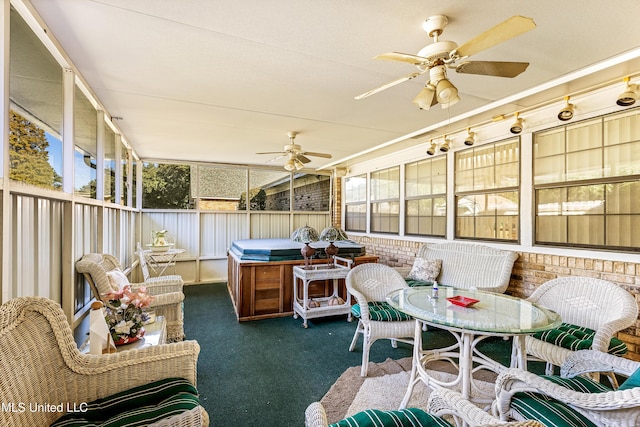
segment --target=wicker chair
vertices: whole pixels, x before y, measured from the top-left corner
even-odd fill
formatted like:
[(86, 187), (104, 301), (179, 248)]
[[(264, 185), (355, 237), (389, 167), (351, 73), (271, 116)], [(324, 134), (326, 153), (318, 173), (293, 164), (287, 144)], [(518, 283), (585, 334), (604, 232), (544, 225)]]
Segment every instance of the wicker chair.
[[(144, 386), (154, 381), (177, 377), (183, 378), (195, 387), (197, 378), (197, 360), (200, 349), (197, 342), (191, 341), (141, 348), (137, 350), (101, 355), (83, 354), (79, 351), (64, 313), (58, 304), (48, 299), (39, 297), (19, 297), (0, 306), (0, 398), (4, 408), (0, 413), (0, 426), (48, 426), (62, 416), (70, 408), (82, 408), (87, 403), (135, 387)], [(167, 426), (206, 426), (209, 422), (207, 412), (200, 405), (153, 424)], [(63, 405), (63, 411), (31, 410), (29, 404), (48, 404)], [(6, 404), (14, 406), (14, 411), (4, 409)], [(24, 411), (19, 409), (25, 404)]]
[(174, 282), (183, 282), (182, 276), (178, 275), (166, 275), (155, 277), (150, 276), (149, 268), (147, 264), (147, 260), (145, 255), (144, 250), (140, 242), (138, 242), (136, 250), (139, 260), (139, 264), (143, 277), (146, 286), (153, 283)]
[[(536, 421), (516, 421), (510, 422), (502, 421), (490, 415), (464, 398), (458, 393), (454, 391), (445, 389), (439, 389), (431, 392), (426, 410), (430, 415), (440, 418), (449, 416), (453, 417), (458, 426), (463, 421), (467, 426), (474, 427), (486, 427), (499, 426), (522, 427), (545, 427)], [(328, 425), (325, 409), (320, 402), (314, 402), (308, 406), (305, 412), (305, 427), (327, 427)], [(396, 426), (399, 424), (394, 423), (389, 426)], [(371, 425), (380, 425), (372, 423)]]
[[(607, 353), (610, 343), (615, 333), (634, 324), (638, 316), (638, 305), (634, 297), (628, 292), (619, 286), (611, 282), (594, 278), (573, 276), (554, 279), (545, 283), (535, 290), (527, 300), (546, 307), (556, 312), (561, 316), (563, 323), (590, 329), (596, 332), (593, 338), (591, 349)], [(561, 366), (572, 350), (527, 335), (525, 339), (526, 351), (530, 360), (541, 360), (547, 362), (547, 374), (553, 373), (553, 366)]]
[[(183, 318), (183, 309), (182, 304), (184, 299), (182, 279), (178, 281), (152, 281), (141, 283), (132, 283), (131, 285), (134, 290), (142, 286), (146, 287), (148, 293), (154, 297), (150, 308), (155, 310), (157, 315), (163, 315), (167, 323), (167, 340), (172, 341), (178, 341), (184, 339)], [(107, 273), (117, 269), (122, 270), (118, 260), (109, 254), (91, 253), (83, 256), (76, 264), (76, 271), (82, 273), (91, 286), (94, 296), (98, 300), (102, 300), (104, 295), (114, 290)]]
[[(386, 265), (374, 263), (366, 263), (354, 267), (346, 277), (346, 286), (351, 295), (355, 298), (360, 312), (353, 312), (359, 320), (349, 351), (353, 351), (357, 342), (359, 334), (363, 334), (363, 347), (361, 376), (366, 376), (368, 369), (369, 351), (372, 344), (378, 339), (391, 339), (393, 348), (397, 348), (397, 341), (413, 344), (415, 320), (373, 320), (369, 303), (377, 302), (386, 305), (386, 296), (391, 292), (398, 289), (408, 287), (407, 283), (397, 271)], [(397, 311), (390, 307), (386, 307), (391, 311)]]
[[(523, 413), (515, 408), (522, 395), (515, 395), (520, 392), (533, 392), (547, 396), (554, 401), (567, 405), (570, 409), (582, 414), (588, 419), (598, 426), (632, 427), (640, 425), (640, 387), (634, 387), (623, 390), (598, 392), (583, 392), (585, 385), (580, 386), (580, 391), (576, 391), (545, 378), (523, 370), (511, 368), (499, 375), (496, 384), (497, 399), (494, 404), (494, 413), (499, 414), (502, 419), (524, 419)], [(561, 377), (566, 378), (581, 376), (593, 372), (610, 371), (628, 377), (640, 368), (640, 363), (594, 350), (581, 350), (568, 356), (561, 368)], [(542, 414), (550, 413), (545, 404)], [(601, 383), (592, 382), (597, 385), (603, 387)], [(527, 410), (533, 406), (527, 403)], [(591, 380), (582, 378), (585, 382)]]

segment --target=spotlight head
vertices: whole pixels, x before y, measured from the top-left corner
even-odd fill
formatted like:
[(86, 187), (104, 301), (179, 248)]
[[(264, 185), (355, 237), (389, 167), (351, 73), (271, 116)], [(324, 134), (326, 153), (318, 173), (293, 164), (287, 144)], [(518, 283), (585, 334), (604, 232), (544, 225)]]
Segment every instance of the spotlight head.
[(468, 134), (464, 141), (464, 144), (467, 146), (471, 146), (474, 144), (475, 140), (475, 133), (470, 131), (470, 129), (466, 129), (468, 130)]
[(429, 149), (427, 149), (426, 153), (431, 156), (433, 156), (435, 154), (436, 148), (436, 144), (432, 142), (431, 143)]
[(519, 118), (519, 113), (515, 113), (516, 121), (512, 124), (510, 128), (510, 132), (514, 134), (518, 134), (522, 132), (523, 128), (522, 118)]
[(565, 97), (566, 104), (565, 105), (560, 111), (557, 116), (559, 120), (563, 121), (567, 121), (573, 118), (574, 112), (574, 105), (570, 103), (569, 102), (569, 96)]
[(445, 153), (449, 151), (450, 147), (450, 140), (446, 138), (446, 136), (445, 135), (444, 142), (440, 147), (440, 151)]
[(638, 86), (635, 84), (630, 84), (629, 85), (627, 81), (627, 89), (623, 93), (618, 96), (616, 103), (620, 106), (630, 106), (634, 104), (638, 98)]

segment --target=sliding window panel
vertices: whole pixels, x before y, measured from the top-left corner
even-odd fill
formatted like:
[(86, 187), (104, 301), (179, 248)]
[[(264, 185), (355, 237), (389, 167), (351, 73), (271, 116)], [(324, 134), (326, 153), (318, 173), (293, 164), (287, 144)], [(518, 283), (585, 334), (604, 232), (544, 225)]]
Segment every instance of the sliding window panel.
[(14, 8), (10, 11), (9, 102), (9, 159), (10, 165), (9, 176), (13, 180), (44, 188), (58, 190), (62, 189), (63, 160), (62, 155), (63, 75), (62, 68)]

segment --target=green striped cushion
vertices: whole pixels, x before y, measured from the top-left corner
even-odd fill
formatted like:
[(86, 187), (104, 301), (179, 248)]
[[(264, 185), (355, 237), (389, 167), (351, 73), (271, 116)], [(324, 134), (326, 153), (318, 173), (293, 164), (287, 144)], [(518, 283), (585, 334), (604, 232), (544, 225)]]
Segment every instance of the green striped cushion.
[(406, 278), (405, 280), (410, 287), (429, 286), (431, 286), (433, 283), (434, 282), (416, 280), (414, 279)]
[(524, 418), (530, 420), (536, 420), (548, 427), (597, 427), (584, 416), (563, 403), (552, 399), (544, 395), (535, 393), (525, 392), (527, 393), (516, 393), (511, 402), (511, 409), (519, 414)]
[(363, 411), (330, 425), (329, 427), (403, 427), (425, 427), (429, 426), (438, 427), (451, 427), (451, 424), (440, 418), (429, 414), (422, 409), (414, 408), (409, 408), (400, 410), (386, 411), (371, 409)]
[[(562, 323), (558, 328), (536, 333), (533, 337), (546, 342), (575, 351), (592, 348), (595, 331), (590, 329), (566, 323)], [(627, 351), (626, 343), (614, 337), (610, 342), (608, 353), (619, 356), (624, 355)]]
[[(413, 320), (410, 316), (394, 308), (385, 302), (368, 302), (370, 319), (374, 321), (398, 321)], [(352, 313), (357, 319), (361, 317), (360, 305), (354, 304), (351, 309)]]
[[(527, 419), (534, 419), (541, 422), (546, 426), (551, 427), (564, 426), (587, 427), (596, 426), (585, 417), (565, 404), (542, 394), (530, 392), (524, 393), (516, 393), (511, 403), (511, 408)], [(588, 393), (597, 393), (610, 391), (612, 390), (605, 385), (583, 377), (565, 378), (557, 376), (542, 376), (550, 381), (569, 389), (579, 392)]]
[(86, 412), (71, 413), (62, 417), (51, 425), (56, 427), (85, 426), (99, 426), (103, 427), (128, 426), (145, 426), (163, 419), (195, 408), (199, 406), (199, 401), (197, 390), (187, 380), (179, 378), (169, 378), (134, 388), (88, 403)]

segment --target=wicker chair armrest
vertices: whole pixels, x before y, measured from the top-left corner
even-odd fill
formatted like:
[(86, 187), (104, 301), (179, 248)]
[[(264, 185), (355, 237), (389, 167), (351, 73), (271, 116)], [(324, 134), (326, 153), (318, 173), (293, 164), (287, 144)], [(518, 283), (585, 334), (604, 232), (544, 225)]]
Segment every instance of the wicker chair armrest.
[(82, 384), (82, 388), (91, 393), (87, 398), (92, 400), (103, 397), (157, 380), (174, 377), (185, 378), (194, 385), (197, 385), (197, 362), (200, 346), (195, 340), (141, 348), (134, 351), (125, 351), (117, 353), (98, 355), (75, 353), (75, 357), (68, 358), (69, 369), (73, 372), (73, 383)]
[(534, 392), (543, 394), (583, 411), (611, 411), (638, 407), (640, 403), (640, 388), (599, 393), (584, 393), (571, 390), (561, 386), (530, 372), (512, 368), (498, 375), (496, 383), (496, 394), (497, 398), (494, 403), (495, 407), (501, 416), (508, 413), (512, 397), (516, 393), (526, 391)]
[(366, 322), (370, 321), (370, 313), (369, 311), (368, 300), (362, 293), (352, 288), (348, 290), (359, 306), (361, 317), (360, 315), (361, 320)]
[(497, 419), (481, 409), (466, 399), (458, 392), (446, 389), (436, 389), (430, 393), (427, 408), (427, 412), (440, 417), (450, 415), (462, 420), (470, 425), (476, 426), (480, 425), (489, 426), (495, 425), (501, 423)]
[(167, 293), (182, 293), (184, 285), (183, 282), (171, 281), (154, 281), (153, 282), (135, 283), (131, 283), (132, 290), (136, 290), (141, 287), (146, 287), (148, 294), (154, 296)]
[(628, 310), (627, 313), (623, 313), (620, 318), (605, 323), (597, 329), (593, 339), (592, 349), (607, 353), (611, 338), (619, 331), (629, 327), (634, 323), (637, 318), (638, 313)]
[(570, 378), (576, 376), (594, 372), (614, 372), (628, 377), (640, 368), (640, 362), (637, 362), (617, 356), (594, 350), (580, 350), (569, 355), (561, 367), (561, 376)]
[(309, 405), (305, 411), (305, 427), (328, 427), (328, 422), (325, 410), (320, 402), (314, 402)]
[(170, 292), (172, 293), (167, 293), (153, 296), (153, 300), (151, 301), (150, 308), (169, 305), (174, 305), (180, 303), (184, 300), (184, 294), (181, 292)]

